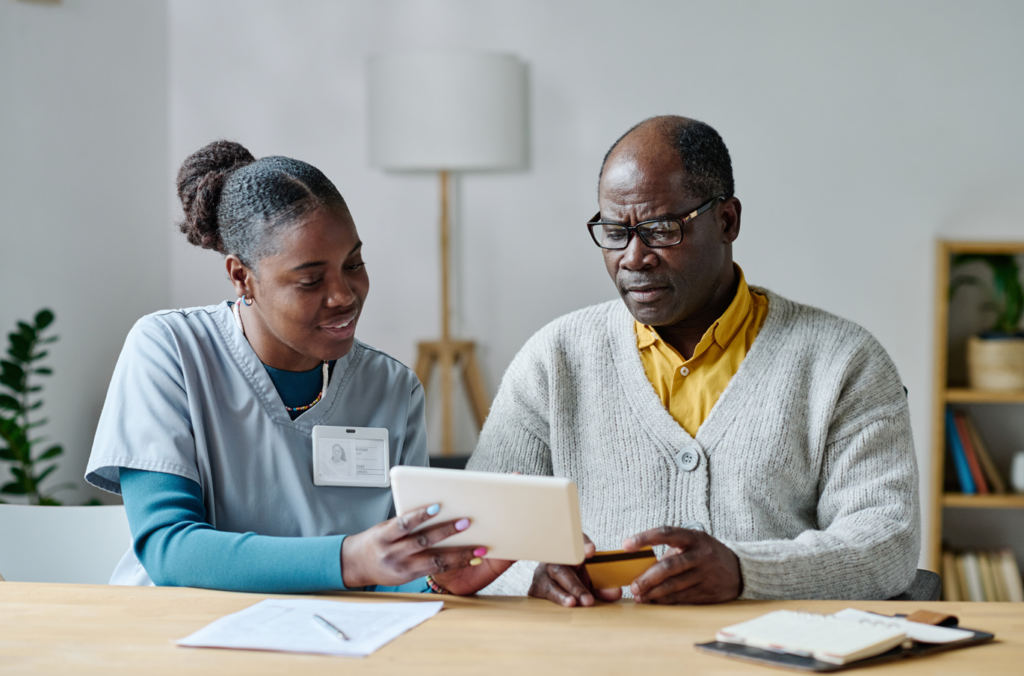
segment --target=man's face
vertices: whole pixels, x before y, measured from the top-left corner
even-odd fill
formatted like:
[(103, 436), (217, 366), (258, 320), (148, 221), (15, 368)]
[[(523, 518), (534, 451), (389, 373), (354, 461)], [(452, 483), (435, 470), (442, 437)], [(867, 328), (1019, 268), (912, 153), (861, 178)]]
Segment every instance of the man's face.
[[(722, 214), (733, 208), (730, 200), (713, 207), (684, 225), (682, 241), (677, 245), (661, 248), (650, 248), (635, 234), (625, 250), (603, 250), (606, 267), (629, 311), (639, 322), (653, 326), (667, 326), (681, 322), (713, 304), (717, 290), (731, 279), (731, 244), (738, 232), (738, 212)], [(690, 195), (684, 186), (685, 174), (678, 153), (668, 145), (658, 144), (638, 147), (627, 138), (616, 148), (604, 169), (599, 188), (600, 220), (635, 225), (640, 222), (665, 217), (680, 218), (697, 208), (708, 197)], [(730, 228), (729, 219), (735, 215), (735, 228)]]

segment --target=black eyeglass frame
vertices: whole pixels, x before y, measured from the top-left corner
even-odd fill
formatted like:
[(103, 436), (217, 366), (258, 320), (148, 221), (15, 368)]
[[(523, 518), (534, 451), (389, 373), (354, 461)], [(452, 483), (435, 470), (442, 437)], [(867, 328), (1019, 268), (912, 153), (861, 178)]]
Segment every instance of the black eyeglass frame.
[[(723, 194), (712, 198), (684, 216), (675, 218), (660, 218), (641, 221), (634, 226), (626, 224), (599, 220), (600, 211), (586, 224), (592, 239), (597, 246), (605, 250), (624, 250), (628, 247), (634, 235), (638, 235), (647, 247), (654, 248), (665, 248), (677, 245), (683, 241), (683, 226), (699, 216), (718, 202), (727, 200)], [(679, 227), (679, 240), (670, 244), (654, 244), (650, 243), (641, 228), (652, 223), (663, 223), (665, 222), (676, 222)], [(602, 246), (594, 232), (594, 226), (611, 225), (627, 229), (628, 234), (625, 243), (620, 247), (610, 247)]]

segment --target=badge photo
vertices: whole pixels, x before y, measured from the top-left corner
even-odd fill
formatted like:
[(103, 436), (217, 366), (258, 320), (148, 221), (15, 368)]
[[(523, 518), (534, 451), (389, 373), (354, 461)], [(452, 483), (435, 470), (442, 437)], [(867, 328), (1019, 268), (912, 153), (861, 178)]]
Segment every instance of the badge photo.
[(390, 487), (390, 454), (388, 432), (387, 428), (372, 428), (333, 426), (314, 426), (312, 443), (314, 484), (320, 486)]

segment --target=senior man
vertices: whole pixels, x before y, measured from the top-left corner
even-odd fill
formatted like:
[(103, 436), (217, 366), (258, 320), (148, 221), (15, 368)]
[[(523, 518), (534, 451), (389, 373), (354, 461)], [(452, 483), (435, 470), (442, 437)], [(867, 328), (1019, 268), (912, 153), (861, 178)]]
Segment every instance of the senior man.
[[(587, 552), (659, 546), (660, 560), (627, 588), (638, 602), (710, 603), (742, 598), (815, 598), (884, 599), (901, 593), (913, 582), (920, 548), (918, 477), (905, 392), (893, 362), (871, 334), (853, 323), (747, 284), (731, 253), (740, 231), (741, 203), (735, 196), (730, 156), (719, 134), (707, 124), (681, 117), (656, 117), (638, 124), (615, 143), (606, 155), (599, 181), (599, 212), (587, 225), (622, 300), (586, 308), (557, 319), (532, 337), (508, 367), (468, 469), (568, 477), (578, 484)], [(569, 606), (619, 598), (623, 590), (593, 590), (581, 568), (519, 561), (483, 593), (531, 594)]]

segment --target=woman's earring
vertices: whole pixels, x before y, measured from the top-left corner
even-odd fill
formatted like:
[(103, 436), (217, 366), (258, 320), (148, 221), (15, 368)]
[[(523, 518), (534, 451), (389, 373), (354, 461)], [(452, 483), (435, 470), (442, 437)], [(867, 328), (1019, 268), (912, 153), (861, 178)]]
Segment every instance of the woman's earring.
[(247, 300), (247, 296), (243, 295), (242, 299), (242, 303), (246, 306), (250, 306), (253, 304), (254, 300)]

